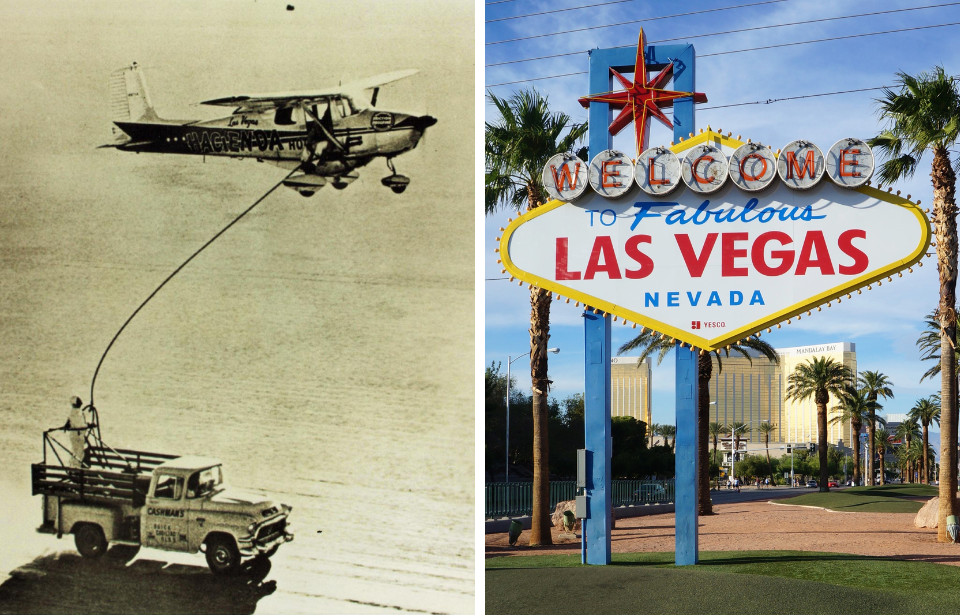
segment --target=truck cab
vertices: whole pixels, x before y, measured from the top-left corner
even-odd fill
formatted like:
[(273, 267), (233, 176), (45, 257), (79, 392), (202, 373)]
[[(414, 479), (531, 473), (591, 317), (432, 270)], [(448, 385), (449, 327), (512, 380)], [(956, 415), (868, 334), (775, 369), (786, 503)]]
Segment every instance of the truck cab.
[(272, 555), (282, 543), (292, 540), (288, 520), (291, 507), (283, 504), (277, 505), (265, 495), (226, 487), (222, 465), (216, 459), (193, 456), (186, 456), (167, 461), (154, 469), (149, 490), (140, 514), (140, 533), (142, 546), (193, 553), (204, 550), (212, 569), (232, 565), (237, 558)]

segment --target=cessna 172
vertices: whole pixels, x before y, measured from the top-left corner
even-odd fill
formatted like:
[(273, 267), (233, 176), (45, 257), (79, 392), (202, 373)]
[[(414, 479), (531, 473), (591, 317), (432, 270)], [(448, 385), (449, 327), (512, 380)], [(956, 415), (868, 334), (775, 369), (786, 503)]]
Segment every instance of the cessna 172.
[(391, 174), (380, 181), (396, 193), (402, 193), (410, 182), (409, 178), (396, 172), (392, 159), (416, 147), (426, 129), (438, 122), (435, 118), (375, 109), (380, 86), (416, 74), (416, 70), (396, 71), (334, 88), (314, 91), (235, 96), (205, 101), (201, 104), (236, 108), (230, 116), (206, 121), (179, 121), (160, 119), (152, 106), (141, 69), (135, 63), (113, 73), (111, 81), (113, 112), (120, 118), (114, 121), (117, 142), (103, 146), (123, 151), (254, 158), (291, 170), (302, 170), (282, 182), (304, 196), (311, 196), (328, 182), (341, 190), (359, 177), (355, 170), (368, 164), (376, 157), (384, 157)]

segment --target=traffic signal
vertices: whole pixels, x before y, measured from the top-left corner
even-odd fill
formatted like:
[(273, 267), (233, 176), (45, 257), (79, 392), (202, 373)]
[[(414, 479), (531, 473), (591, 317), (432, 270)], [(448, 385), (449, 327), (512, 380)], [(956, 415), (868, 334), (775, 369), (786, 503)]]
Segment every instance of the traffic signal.
[(815, 453), (817, 450), (817, 445), (814, 443), (808, 443), (808, 451), (811, 453)]
[(788, 454), (792, 454), (792, 445), (788, 444), (786, 447), (786, 453)]

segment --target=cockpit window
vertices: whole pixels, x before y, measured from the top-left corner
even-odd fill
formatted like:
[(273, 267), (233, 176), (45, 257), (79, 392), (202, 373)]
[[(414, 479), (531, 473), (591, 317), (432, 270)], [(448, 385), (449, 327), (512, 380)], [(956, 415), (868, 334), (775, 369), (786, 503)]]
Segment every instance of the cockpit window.
[(221, 466), (216, 466), (197, 472), (191, 475), (187, 482), (187, 497), (191, 499), (194, 498), (202, 497), (217, 490), (223, 481)]
[(293, 107), (286, 107), (284, 108), (278, 108), (276, 112), (274, 123), (277, 125), (290, 125), (295, 124), (293, 117)]

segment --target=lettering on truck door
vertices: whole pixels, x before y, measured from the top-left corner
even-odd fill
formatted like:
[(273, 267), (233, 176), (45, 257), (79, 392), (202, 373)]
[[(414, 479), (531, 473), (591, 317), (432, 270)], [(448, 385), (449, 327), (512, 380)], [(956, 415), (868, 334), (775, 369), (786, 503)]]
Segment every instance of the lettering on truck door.
[(142, 542), (144, 546), (170, 550), (185, 551), (189, 550), (188, 539), (188, 528), (183, 501), (184, 495), (184, 480), (182, 476), (162, 473), (157, 476), (156, 487), (152, 495), (146, 501), (143, 522)]

